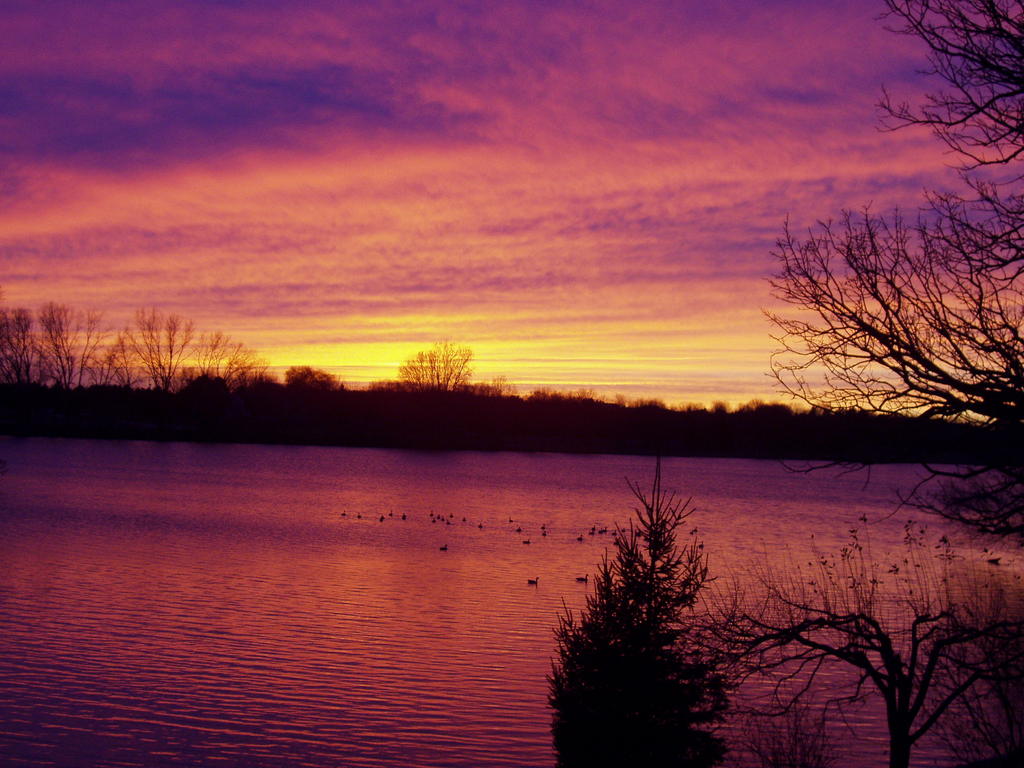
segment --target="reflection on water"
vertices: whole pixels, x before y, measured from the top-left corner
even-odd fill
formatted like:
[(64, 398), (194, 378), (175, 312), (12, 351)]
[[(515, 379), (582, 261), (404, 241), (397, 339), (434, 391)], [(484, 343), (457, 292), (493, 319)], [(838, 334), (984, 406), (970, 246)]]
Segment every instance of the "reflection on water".
[[(649, 479), (653, 460), (638, 457), (408, 452), (355, 449), (7, 439), (0, 446), (11, 467), (0, 485), (0, 747), (6, 765), (445, 766), (551, 766), (545, 679), (553, 649), (552, 628), (563, 603), (579, 606), (588, 587), (575, 578), (592, 571), (611, 538), (592, 531), (626, 518), (632, 504), (624, 478)], [(819, 547), (834, 548), (861, 514), (879, 521), (872, 534), (896, 542), (905, 514), (892, 517), (893, 489), (913, 477), (913, 467), (888, 467), (867, 475), (795, 475), (774, 462), (672, 458), (664, 462), (665, 484), (695, 498), (696, 519), (716, 570), (737, 569), (764, 552), (807, 551), (812, 532)], [(879, 730), (868, 728), (863, 766), (880, 763)]]

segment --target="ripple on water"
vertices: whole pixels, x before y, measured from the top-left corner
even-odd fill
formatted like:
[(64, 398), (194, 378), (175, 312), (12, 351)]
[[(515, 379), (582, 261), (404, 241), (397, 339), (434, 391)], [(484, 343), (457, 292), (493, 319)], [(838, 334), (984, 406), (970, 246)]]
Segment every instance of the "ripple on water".
[[(507, 454), (451, 454), (260, 446), (211, 446), (32, 439), (2, 441), (11, 465), (0, 494), (0, 746), (6, 764), (32, 766), (365, 766), (376, 768), (446, 765), (486, 768), (552, 765), (545, 680), (553, 650), (552, 629), (563, 606), (581, 606), (589, 587), (575, 577), (593, 572), (612, 536), (589, 532), (625, 519), (633, 505), (623, 477), (648, 478), (650, 459)], [(824, 548), (840, 541), (848, 524), (865, 512), (879, 518), (891, 511), (894, 484), (911, 476), (912, 469), (876, 470), (873, 480), (793, 476), (771, 461), (667, 460), (665, 480), (696, 500), (698, 525), (715, 562), (738, 566), (786, 546), (806, 552), (808, 543), (792, 537), (816, 532)], [(877, 736), (879, 724), (868, 717), (862, 731)]]

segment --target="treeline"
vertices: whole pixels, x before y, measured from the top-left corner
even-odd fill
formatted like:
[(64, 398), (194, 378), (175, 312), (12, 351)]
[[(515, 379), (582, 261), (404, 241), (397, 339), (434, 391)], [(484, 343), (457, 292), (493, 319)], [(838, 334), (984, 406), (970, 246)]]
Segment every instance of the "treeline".
[(542, 451), (843, 460), (961, 462), (1016, 455), (1021, 449), (987, 430), (942, 421), (855, 413), (797, 412), (784, 405), (756, 401), (732, 411), (725, 406), (669, 408), (658, 400), (602, 400), (586, 389), (570, 393), (541, 389), (522, 397), (502, 376), (487, 383), (472, 382), (472, 349), (443, 340), (409, 358), (398, 368), (396, 380), (375, 382), (363, 390), (348, 389), (330, 372), (306, 366), (291, 367), (279, 383), (256, 352), (220, 332), (198, 334), (192, 321), (153, 309), (139, 309), (129, 324), (118, 331), (103, 327), (102, 315), (50, 302), (37, 310), (0, 308), (0, 430), (8, 434), (313, 444), (421, 449)]
[(251, 383), (267, 375), (267, 362), (246, 346), (221, 332), (197, 333), (193, 322), (176, 314), (165, 314), (154, 308), (137, 310), (131, 323), (117, 331), (106, 326), (101, 312), (76, 310), (67, 305), (48, 301), (36, 312), (26, 308), (0, 308), (0, 383), (15, 385), (49, 385), (65, 390), (86, 386), (148, 387), (165, 391), (177, 391), (199, 377), (221, 378), (232, 388)]
[(299, 375), (284, 384), (263, 377), (232, 387), (223, 378), (199, 376), (178, 390), (99, 385), (69, 389), (38, 384), (0, 384), (0, 430), (6, 434), (174, 440), (284, 443), (442, 450), (493, 450), (647, 454), (690, 456), (887, 461), (974, 462), (994, 455), (1019, 454), (1020, 446), (1002, 444), (997, 434), (978, 428), (931, 419), (794, 411), (786, 406), (755, 402), (737, 409), (692, 407), (674, 410), (655, 403), (609, 403), (586, 395), (539, 391), (526, 396), (496, 393), (487, 384), (450, 391), (409, 389), (400, 383), (357, 391)]

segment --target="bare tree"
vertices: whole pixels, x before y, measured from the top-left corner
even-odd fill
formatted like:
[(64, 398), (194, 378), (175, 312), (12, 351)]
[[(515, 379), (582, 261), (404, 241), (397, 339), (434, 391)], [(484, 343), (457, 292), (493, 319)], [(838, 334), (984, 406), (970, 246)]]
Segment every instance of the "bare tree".
[(267, 363), (257, 356), (255, 352), (240, 342), (233, 341), (230, 336), (219, 332), (201, 335), (193, 351), (196, 375), (223, 379), (230, 389), (235, 389), (259, 377), (266, 372)]
[(97, 350), (95, 355), (94, 382), (103, 385), (114, 385), (126, 387), (134, 387), (140, 379), (139, 361), (136, 356), (129, 329), (124, 329), (117, 334), (113, 341), (101, 351)]
[(180, 382), (179, 374), (194, 336), (194, 323), (176, 314), (165, 315), (154, 308), (136, 311), (134, 328), (129, 331), (126, 338), (142, 369), (148, 377), (153, 387), (167, 391), (174, 389)]
[(92, 383), (101, 386), (110, 386), (117, 383), (116, 370), (116, 355), (114, 349), (118, 342), (119, 335), (113, 342), (97, 350), (93, 372)]
[(39, 337), (40, 357), (49, 377), (57, 386), (67, 389), (82, 385), (88, 378), (94, 378), (97, 364), (97, 351), (106, 333), (101, 329), (102, 314), (98, 312), (77, 312), (68, 306), (49, 302), (40, 309), (38, 316), (40, 331)]
[(79, 368), (78, 386), (82, 386), (87, 376), (91, 383), (95, 383), (97, 370), (101, 364), (103, 343), (110, 334), (110, 329), (103, 326), (103, 313), (95, 310), (87, 310), (79, 314), (79, 324), (81, 336), (80, 354), (82, 362)]
[(965, 159), (968, 168), (994, 164), (1005, 164), (1020, 157), (1024, 151), (1024, 131), (1022, 127), (1024, 104), (1024, 7), (1017, 0), (887, 0), (889, 15), (897, 24), (897, 31), (923, 41), (929, 49), (929, 74), (945, 82), (946, 89), (926, 95), (923, 105), (916, 106), (884, 96), (882, 106), (890, 117), (892, 126), (921, 125), (929, 127), (951, 150)]
[(779, 298), (813, 313), (791, 317), (769, 314), (781, 331), (782, 351), (773, 358), (773, 372), (789, 392), (812, 404), (830, 409), (863, 408), (879, 412), (910, 413), (967, 419), (992, 424), (1019, 425), (1024, 417), (1024, 352), (1022, 287), (997, 271), (971, 268), (961, 254), (935, 242), (926, 224), (908, 228), (898, 217), (890, 223), (865, 211), (861, 217), (846, 213), (840, 225), (825, 224), (805, 240), (798, 240), (787, 228), (776, 253), (781, 269), (772, 284)]
[[(882, 103), (891, 127), (926, 126), (962, 159), (967, 193), (932, 193), (927, 209), (910, 225), (897, 214), (887, 218), (866, 210), (860, 215), (845, 213), (838, 223), (824, 222), (801, 239), (787, 227), (775, 251), (780, 266), (773, 283), (776, 295), (799, 310), (793, 314), (769, 314), (781, 332), (772, 370), (785, 389), (812, 405), (832, 410), (857, 409), (965, 420), (986, 426), (1008, 446), (1024, 446), (1024, 203), (1017, 166), (1024, 145), (1024, 6), (1014, 0), (887, 0), (900, 32), (924, 41), (929, 50), (929, 72), (944, 82), (946, 88), (926, 96), (921, 106), (896, 101), (886, 93)], [(985, 466), (933, 470), (934, 482), (921, 487), (910, 501), (986, 533), (1024, 536), (1024, 456), (1008, 449), (1002, 459)], [(998, 180), (990, 172), (1002, 166), (1010, 173)], [(977, 176), (980, 165), (991, 171)]]
[(472, 377), (472, 370), (470, 364), (473, 358), (473, 351), (467, 346), (454, 344), (449, 341), (436, 342), (429, 350), (419, 352), (405, 361), (400, 367), (398, 377), (400, 382), (411, 389), (420, 390), (455, 391), (467, 385)]
[(4, 383), (19, 384), (35, 383), (41, 379), (41, 369), (39, 363), (39, 347), (32, 314), (29, 310), (22, 308), (0, 309), (0, 378)]
[(762, 768), (832, 768), (838, 761), (835, 749), (830, 739), (824, 711), (815, 713), (810, 705), (797, 701), (780, 714), (749, 717), (744, 724), (745, 744)]
[(268, 375), (269, 362), (254, 351), (246, 347), (240, 347), (238, 354), (231, 356), (227, 362), (225, 372), (225, 379), (231, 389), (236, 389), (240, 387), (253, 385), (257, 382), (266, 380)]
[(1020, 640), (1024, 621), (1005, 593), (1003, 584), (961, 564), (943, 539), (937, 551), (923, 537), (923, 531), (908, 525), (904, 550), (885, 567), (876, 563), (857, 537), (835, 557), (825, 555), (803, 567), (780, 569), (763, 566), (760, 590), (720, 594), (711, 603), (720, 637), (735, 648), (744, 680), (758, 679), (772, 682), (771, 699), (784, 709), (797, 703), (838, 665), (853, 673), (849, 688), (829, 704), (847, 707), (875, 693), (884, 704), (889, 735), (889, 768), (908, 768), (913, 746), (936, 725), (950, 709), (978, 686), (1017, 674), (1024, 655)]
[(967, 764), (1003, 757), (1007, 766), (1024, 764), (1024, 677), (990, 681), (982, 681), (962, 697), (950, 711), (950, 715), (941, 726), (942, 736), (953, 755), (961, 762)]
[(40, 327), (39, 341), (40, 358), (49, 378), (58, 386), (68, 389), (72, 386), (79, 362), (74, 350), (75, 342), (71, 309), (66, 305), (58, 305), (52, 301), (42, 306), (37, 315)]

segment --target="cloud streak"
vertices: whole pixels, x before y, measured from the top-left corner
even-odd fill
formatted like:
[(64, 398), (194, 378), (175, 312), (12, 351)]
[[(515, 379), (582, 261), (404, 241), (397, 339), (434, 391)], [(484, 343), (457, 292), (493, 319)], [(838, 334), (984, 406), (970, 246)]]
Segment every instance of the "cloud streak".
[(770, 249), (787, 216), (798, 229), (850, 207), (914, 207), (923, 188), (944, 183), (940, 149), (919, 133), (879, 134), (873, 108), (881, 83), (913, 91), (919, 53), (878, 25), (875, 9), (853, 1), (828, 4), (778, 0), (753, 7), (691, 2), (618, 3), (158, 2), (133, 3), (8, 3), (0, 26), (8, 47), (0, 66), (0, 282), (12, 303), (32, 306), (50, 299), (105, 309), (112, 324), (123, 323), (136, 306), (154, 304), (190, 315), (204, 328), (222, 328), (266, 352), (275, 364), (319, 362), (361, 379), (395, 375), (391, 366), (421, 343), (448, 336), (476, 347), (482, 373), (502, 373), (517, 381), (603, 388), (683, 400), (765, 396), (770, 338), (759, 308), (769, 304)]

